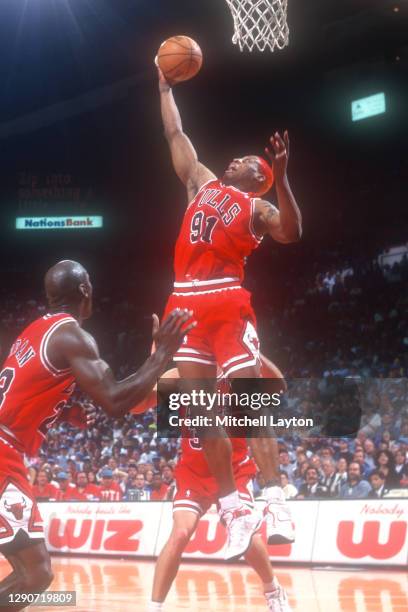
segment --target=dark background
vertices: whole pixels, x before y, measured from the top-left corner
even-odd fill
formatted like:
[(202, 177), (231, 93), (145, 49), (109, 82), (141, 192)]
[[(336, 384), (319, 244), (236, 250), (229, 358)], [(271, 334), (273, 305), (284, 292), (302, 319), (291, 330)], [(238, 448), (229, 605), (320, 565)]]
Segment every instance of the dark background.
[[(290, 180), (304, 216), (304, 237), (300, 244), (285, 246), (266, 241), (248, 265), (247, 286), (254, 290), (254, 304), (260, 315), (278, 311), (296, 280), (346, 260), (371, 259), (386, 247), (407, 242), (408, 10), (406, 1), (372, 0), (289, 0), (290, 45), (285, 51), (242, 53), (232, 43), (232, 17), (223, 0), (2, 0), (0, 7), (0, 145), (1, 149), (0, 250), (2, 265), (1, 300), (11, 293), (22, 299), (40, 295), (43, 272), (62, 258), (79, 259), (90, 271), (99, 300), (107, 296), (132, 304), (131, 313), (123, 317), (124, 329), (130, 324), (146, 346), (150, 312), (161, 312), (172, 281), (172, 251), (185, 204), (185, 191), (173, 172), (162, 131), (153, 58), (162, 39), (175, 34), (187, 34), (198, 41), (204, 53), (203, 69), (195, 79), (174, 89), (186, 128), (203, 162), (219, 174), (234, 155), (261, 154), (271, 132), (288, 128), (291, 139)], [(17, 215), (104, 214), (104, 230), (68, 232), (15, 232), (13, 223)], [(352, 124), (350, 100), (385, 91), (387, 114)], [(33, 181), (43, 188), (47, 177), (77, 191), (73, 196), (29, 196)], [(96, 316), (89, 329), (102, 336), (101, 319)]]

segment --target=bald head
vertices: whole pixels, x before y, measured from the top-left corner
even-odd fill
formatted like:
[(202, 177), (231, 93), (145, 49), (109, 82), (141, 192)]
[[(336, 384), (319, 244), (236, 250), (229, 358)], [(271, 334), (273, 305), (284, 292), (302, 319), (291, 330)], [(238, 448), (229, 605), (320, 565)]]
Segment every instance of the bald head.
[[(85, 309), (80, 307), (91, 302), (92, 289), (87, 272), (83, 266), (77, 262), (69, 260), (63, 260), (52, 267), (47, 271), (44, 281), (47, 298), (50, 308), (53, 310), (60, 308), (68, 311), (77, 310), (76, 314), (81, 314), (80, 311)], [(82, 311), (83, 318), (87, 318)]]

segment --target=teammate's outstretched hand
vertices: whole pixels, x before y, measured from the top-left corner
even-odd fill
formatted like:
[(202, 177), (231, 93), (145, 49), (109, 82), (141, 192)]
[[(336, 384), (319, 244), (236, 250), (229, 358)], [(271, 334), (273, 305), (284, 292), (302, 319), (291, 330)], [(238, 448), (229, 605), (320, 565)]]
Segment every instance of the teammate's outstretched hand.
[(183, 309), (174, 309), (164, 321), (160, 327), (157, 315), (153, 315), (153, 340), (156, 350), (162, 348), (172, 356), (179, 348), (186, 334), (197, 325), (196, 321), (191, 322), (190, 324), (186, 325), (187, 321), (192, 317), (193, 313), (191, 310)]
[(275, 180), (280, 180), (284, 178), (286, 174), (289, 156), (289, 137), (288, 132), (286, 129), (282, 138), (278, 131), (270, 137), (270, 141), (272, 150), (266, 146), (265, 151), (272, 163)]

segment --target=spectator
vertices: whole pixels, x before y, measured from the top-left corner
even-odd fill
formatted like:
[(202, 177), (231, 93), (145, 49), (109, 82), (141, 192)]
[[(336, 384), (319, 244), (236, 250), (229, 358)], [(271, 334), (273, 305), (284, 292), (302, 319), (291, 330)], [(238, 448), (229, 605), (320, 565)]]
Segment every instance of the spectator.
[(59, 496), (58, 501), (78, 501), (79, 497), (75, 485), (70, 482), (70, 477), (68, 473), (60, 471), (57, 475), (57, 479), (59, 487)]
[(385, 477), (385, 486), (387, 490), (398, 488), (399, 484), (399, 479), (397, 474), (395, 470), (395, 462), (393, 454), (388, 450), (380, 450), (376, 455), (375, 461), (376, 465), (376, 469), (383, 473)]
[(89, 482), (86, 472), (78, 472), (77, 477), (77, 492), (80, 497), (84, 500), (89, 500), (87, 501), (95, 500), (99, 500), (101, 497), (101, 490), (99, 486), (95, 484)]
[(337, 472), (339, 475), (339, 490), (341, 485), (342, 484), (347, 481), (348, 475), (348, 464), (345, 458), (341, 457), (337, 462)]
[(114, 457), (111, 457), (108, 459), (107, 466), (113, 473), (118, 469), (118, 464), (115, 458)]
[(146, 485), (145, 475), (140, 472), (132, 480), (129, 484), (126, 495), (126, 501), (147, 501), (151, 498), (150, 492)]
[(348, 480), (340, 486), (340, 498), (346, 499), (355, 498), (361, 499), (366, 498), (371, 490), (369, 483), (365, 480), (362, 479), (360, 463), (352, 461), (348, 467)]
[(301, 463), (307, 462), (308, 459), (303, 447), (298, 447), (296, 450), (296, 460), (294, 464), (294, 478), (296, 477), (295, 472), (298, 468)]
[(376, 442), (383, 441), (384, 434), (388, 434), (387, 435), (388, 440), (394, 440), (398, 438), (398, 431), (394, 423), (394, 418), (393, 411), (391, 408), (381, 416), (381, 425), (378, 429), (376, 433), (375, 438)]
[(408, 465), (406, 461), (406, 457), (405, 453), (401, 450), (397, 450), (395, 454), (395, 471), (397, 479), (399, 479), (399, 487), (401, 487), (401, 480), (408, 475)]
[(359, 463), (361, 473), (364, 478), (367, 478), (370, 472), (370, 470), (369, 466), (365, 461), (365, 456), (364, 452), (362, 448), (360, 448), (354, 452), (353, 461)]
[(96, 476), (94, 471), (91, 470), (87, 472), (87, 477), (89, 485), (90, 484), (97, 484), (97, 481)]
[(301, 486), (305, 483), (305, 478), (306, 470), (308, 469), (309, 465), (307, 461), (304, 461), (304, 462), (300, 464), (298, 468), (295, 470), (294, 475), (295, 478), (294, 483), (295, 487), (299, 490)]
[(50, 483), (48, 477), (48, 473), (44, 470), (40, 470), (37, 476), (36, 483), (33, 487), (34, 496), (37, 501), (55, 501), (59, 499), (60, 493), (57, 487), (56, 487)]
[(152, 463), (153, 460), (157, 453), (154, 451), (149, 443), (144, 443), (142, 447), (142, 451), (143, 451), (140, 457), (140, 462), (143, 463)]
[(100, 493), (102, 501), (120, 501), (123, 496), (122, 492), (118, 484), (113, 481), (113, 474), (112, 470), (108, 468), (104, 468), (101, 472), (101, 482)]
[(69, 461), (68, 452), (68, 448), (65, 444), (60, 446), (60, 452), (57, 456), (57, 463), (62, 470), (67, 470), (68, 468), (68, 459)]
[(162, 481), (162, 477), (160, 472), (155, 472), (152, 479), (151, 486), (151, 492), (150, 499), (156, 501), (165, 499), (169, 489), (169, 486)]
[(298, 491), (294, 485), (290, 483), (289, 483), (287, 471), (281, 470), (280, 473), (281, 486), (283, 490), (286, 499), (289, 499), (297, 497)]
[(337, 497), (342, 479), (340, 474), (336, 472), (336, 469), (334, 460), (330, 458), (331, 459), (322, 459), (322, 465), (323, 477), (321, 483), (327, 490), (330, 497)]
[(147, 468), (145, 475), (146, 481), (146, 485), (151, 488), (152, 483), (154, 474), (154, 470), (149, 468), (148, 470)]
[(368, 493), (367, 497), (371, 499), (375, 499), (382, 498), (389, 491), (385, 487), (385, 478), (382, 472), (375, 470), (370, 474), (369, 479), (372, 490)]
[(309, 461), (309, 464), (313, 467), (315, 467), (318, 475), (319, 479), (323, 476), (321, 460), (319, 456), (317, 454), (313, 454)]
[(164, 483), (168, 486), (172, 486), (175, 484), (174, 475), (174, 471), (172, 467), (168, 464), (163, 467), (162, 472), (162, 479)]
[(327, 488), (319, 484), (319, 476), (316, 467), (310, 466), (306, 469), (305, 476), (306, 482), (302, 484), (297, 495), (297, 499), (314, 499), (327, 498), (329, 495)]
[(375, 445), (372, 439), (368, 438), (364, 441), (363, 446), (365, 454), (365, 463), (369, 470), (372, 471), (375, 467)]
[(127, 499), (127, 495), (129, 488), (134, 488), (134, 486), (133, 482), (138, 472), (138, 468), (137, 464), (132, 461), (133, 462), (129, 462), (127, 469), (127, 476), (124, 489), (124, 494)]
[(332, 448), (328, 447), (324, 447), (320, 450), (319, 455), (322, 462), (322, 471), (323, 469), (323, 464), (324, 460), (329, 459), (329, 460), (333, 458), (333, 452)]
[(294, 466), (291, 464), (289, 455), (288, 450), (284, 449), (279, 452), (280, 469), (281, 471), (285, 471), (288, 477), (288, 482), (293, 482), (294, 476), (293, 477), (294, 470)]
[(345, 438), (343, 438), (339, 440), (338, 446), (337, 459), (344, 458), (347, 463), (348, 464), (352, 459), (352, 454), (349, 449), (349, 440)]

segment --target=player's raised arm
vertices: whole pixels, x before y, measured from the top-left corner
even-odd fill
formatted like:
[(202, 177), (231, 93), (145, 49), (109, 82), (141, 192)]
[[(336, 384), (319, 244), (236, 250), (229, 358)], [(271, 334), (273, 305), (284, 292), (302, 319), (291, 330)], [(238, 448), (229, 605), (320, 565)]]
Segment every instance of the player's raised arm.
[(260, 199), (256, 201), (255, 214), (255, 229), (259, 235), (269, 234), (277, 241), (283, 243), (290, 243), (300, 240), (302, 233), (302, 218), (301, 213), (291, 189), (287, 175), (287, 167), (289, 155), (289, 138), (288, 133), (286, 130), (284, 134), (284, 139), (277, 133), (269, 139), (274, 150), (265, 149), (272, 161), (279, 210), (267, 201)]
[(197, 154), (190, 140), (183, 131), (181, 117), (173, 96), (171, 85), (166, 80), (161, 70), (157, 66), (159, 77), (159, 86), (161, 105), (161, 112), (165, 135), (170, 149), (174, 168), (181, 181), (183, 182), (187, 189), (189, 202), (194, 197), (202, 185), (207, 181), (216, 178), (211, 171), (198, 161)]
[(174, 310), (160, 328), (155, 315), (153, 335), (156, 346), (156, 350), (135, 373), (123, 380), (117, 381), (107, 363), (101, 359), (97, 345), (93, 337), (84, 331), (75, 323), (64, 325), (52, 335), (48, 348), (48, 354), (51, 361), (56, 364), (58, 359), (63, 359), (71, 369), (72, 373), (81, 389), (103, 408), (108, 415), (116, 418), (121, 417), (147, 396), (160, 376), (165, 370), (169, 361), (181, 344), (185, 334), (196, 324), (185, 325), (191, 317), (191, 311), (183, 310)]

